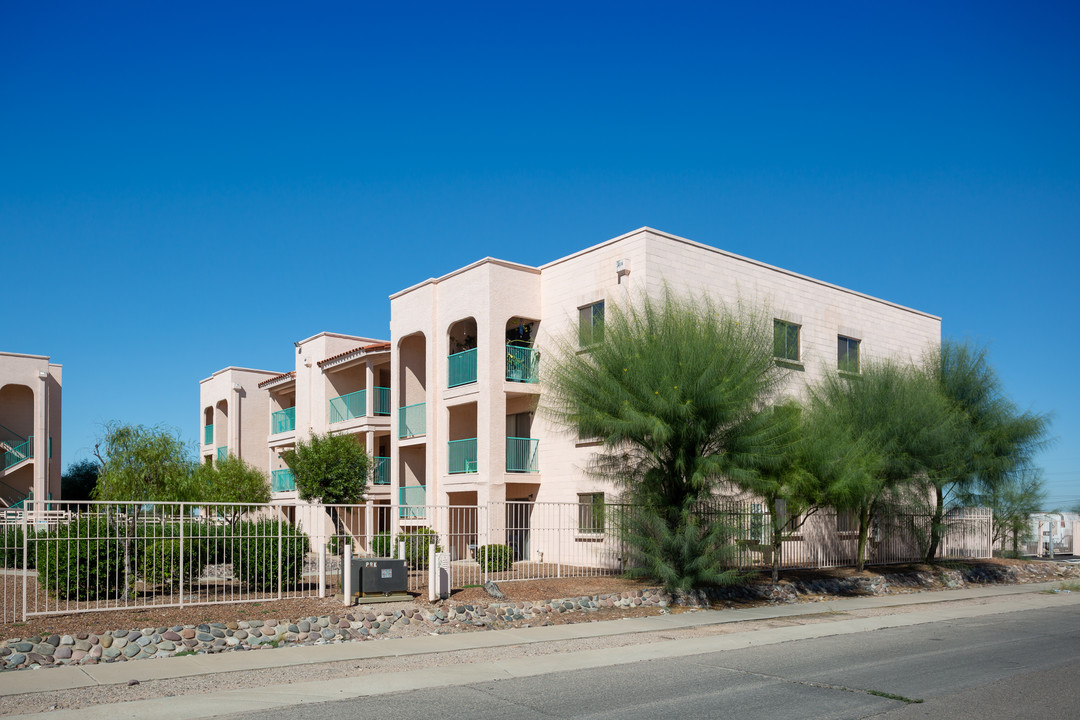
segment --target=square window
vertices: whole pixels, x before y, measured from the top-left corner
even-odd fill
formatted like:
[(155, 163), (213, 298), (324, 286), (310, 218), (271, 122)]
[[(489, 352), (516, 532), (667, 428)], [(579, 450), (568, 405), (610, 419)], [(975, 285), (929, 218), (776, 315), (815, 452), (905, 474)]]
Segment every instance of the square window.
[(578, 533), (585, 534), (602, 534), (604, 530), (604, 493), (578, 493)]
[(859, 350), (860, 340), (850, 338), (842, 336), (838, 336), (838, 369), (843, 372), (854, 373), (859, 373)]
[(800, 325), (774, 319), (774, 358), (796, 362), (800, 361), (800, 350), (799, 345)]
[(579, 308), (579, 343), (582, 348), (601, 342), (603, 338), (604, 310), (604, 300), (599, 302)]

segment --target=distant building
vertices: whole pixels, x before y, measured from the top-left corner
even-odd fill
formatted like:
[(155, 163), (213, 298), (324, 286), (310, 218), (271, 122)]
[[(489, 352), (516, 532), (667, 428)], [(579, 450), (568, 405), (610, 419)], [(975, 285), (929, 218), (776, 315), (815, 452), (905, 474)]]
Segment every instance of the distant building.
[(48, 356), (0, 352), (0, 507), (17, 507), (28, 497), (39, 499), (60, 499), (61, 457), (62, 365), (51, 363)]

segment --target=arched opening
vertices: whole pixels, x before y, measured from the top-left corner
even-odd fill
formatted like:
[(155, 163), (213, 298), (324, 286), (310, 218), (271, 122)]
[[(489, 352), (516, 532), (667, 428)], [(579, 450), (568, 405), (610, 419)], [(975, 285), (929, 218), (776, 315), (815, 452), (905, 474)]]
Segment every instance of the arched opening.
[(397, 377), (400, 404), (399, 413), (399, 437), (403, 438), (424, 435), (426, 431), (426, 338), (421, 332), (402, 338), (399, 344), (399, 370)]
[(229, 416), (228, 401), (222, 400), (216, 404), (214, 415), (213, 431), (216, 449), (215, 459), (220, 460), (224, 460), (228, 453), (229, 421)]
[(447, 337), (448, 347), (448, 388), (477, 382), (477, 324), (474, 318), (470, 317), (454, 322), (449, 328)]
[(203, 435), (202, 442), (204, 446), (212, 446), (214, 442), (214, 410), (212, 406), (207, 406), (203, 411)]
[[(35, 455), (33, 432), (34, 424), (34, 394), (31, 388), (25, 385), (9, 384), (0, 388), (0, 477), (0, 506), (10, 506), (26, 498), (33, 486), (34, 472), (32, 460)], [(40, 446), (45, 447), (43, 438)]]
[(508, 320), (505, 327), (506, 349), (506, 358), (505, 377), (508, 382), (537, 383), (539, 379), (539, 365), (540, 355), (534, 346), (539, 327), (539, 320), (515, 316)]

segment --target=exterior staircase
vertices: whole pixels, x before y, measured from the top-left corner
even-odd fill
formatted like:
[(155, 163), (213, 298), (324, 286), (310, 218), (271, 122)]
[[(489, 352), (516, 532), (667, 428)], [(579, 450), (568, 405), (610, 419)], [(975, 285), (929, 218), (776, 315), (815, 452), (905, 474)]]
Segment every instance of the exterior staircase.
[(27, 496), (27, 492), (18, 489), (3, 481), (4, 477), (32, 459), (34, 455), (34, 444), (32, 435), (25, 438), (5, 426), (0, 425), (0, 506), (11, 508), (20, 506)]

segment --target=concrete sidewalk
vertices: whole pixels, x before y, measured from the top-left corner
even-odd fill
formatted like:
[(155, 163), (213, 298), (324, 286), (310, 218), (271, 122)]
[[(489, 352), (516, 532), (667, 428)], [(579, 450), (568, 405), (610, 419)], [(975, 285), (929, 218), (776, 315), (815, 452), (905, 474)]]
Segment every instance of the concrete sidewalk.
[[(1056, 587), (1060, 583), (1040, 583), (874, 597), (843, 598), (824, 602), (727, 610), (711, 610), (589, 623), (461, 633), (387, 640), (178, 657), (164, 659), (0, 673), (0, 701), (18, 702), (16, 695), (102, 685), (124, 684), (133, 679), (146, 681), (290, 666), (471, 650), (592, 637), (612, 636), (856, 610), (921, 605), (927, 609), (913, 613), (846, 620), (607, 649), (524, 658), (519, 661), (450, 666), (380, 675), (377, 689), (355, 679), (300, 683), (274, 688), (223, 691), (183, 699), (184, 711), (179, 713), (177, 698), (165, 698), (51, 713), (49, 718), (116, 718), (136, 715), (141, 718), (204, 717), (285, 705), (413, 689), (561, 671), (794, 640), (1019, 610), (1080, 603), (1080, 593), (1038, 594)], [(948, 602), (1017, 595), (1008, 605), (949, 608)]]

